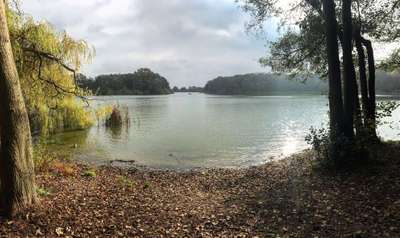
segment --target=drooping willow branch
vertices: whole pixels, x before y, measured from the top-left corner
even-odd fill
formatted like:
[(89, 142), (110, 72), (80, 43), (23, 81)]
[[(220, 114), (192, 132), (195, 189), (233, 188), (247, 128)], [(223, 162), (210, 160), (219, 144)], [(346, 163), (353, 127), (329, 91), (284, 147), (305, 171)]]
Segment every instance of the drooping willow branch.
[[(79, 93), (78, 92), (79, 88), (77, 80), (77, 73), (75, 69), (69, 66), (63, 62), (63, 60), (50, 53), (38, 50), (34, 48), (23, 47), (22, 49), (27, 52), (34, 54), (39, 63), (38, 66), (38, 71), (37, 75), (38, 79), (45, 83), (50, 85), (55, 89), (57, 93), (58, 94), (53, 97), (56, 97), (62, 94), (68, 94), (73, 95), (79, 98), (83, 101), (89, 106), (89, 103), (87, 98)], [(48, 60), (53, 62), (59, 65), (63, 68), (71, 73), (72, 73), (74, 82), (75, 88), (71, 90), (63, 87), (53, 80), (45, 78), (42, 74), (42, 69), (44, 60)]]

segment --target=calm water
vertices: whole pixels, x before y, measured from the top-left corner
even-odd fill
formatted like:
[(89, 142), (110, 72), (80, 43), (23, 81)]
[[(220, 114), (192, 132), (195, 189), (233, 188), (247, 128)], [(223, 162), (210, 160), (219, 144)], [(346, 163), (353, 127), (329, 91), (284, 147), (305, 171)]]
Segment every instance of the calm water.
[[(110, 105), (117, 104), (128, 107), (131, 120), (131, 125), (120, 130), (108, 130), (103, 127), (96, 126), (85, 132), (77, 132), (60, 134), (56, 137), (57, 143), (72, 147), (76, 144), (75, 158), (93, 162), (102, 162), (110, 160), (135, 160), (138, 164), (158, 168), (180, 169), (200, 167), (230, 167), (247, 166), (261, 164), (273, 158), (283, 157), (307, 148), (304, 138), (311, 126), (320, 127), (327, 119), (327, 96), (268, 96), (256, 97), (234, 96), (215, 96), (200, 94), (185, 94), (181, 93), (167, 96), (131, 96), (95, 97), (92, 105)], [(379, 130), (380, 135), (386, 139), (395, 139), (400, 131), (392, 129), (388, 126), (381, 126)], [(400, 118), (400, 112), (396, 111), (392, 120)]]

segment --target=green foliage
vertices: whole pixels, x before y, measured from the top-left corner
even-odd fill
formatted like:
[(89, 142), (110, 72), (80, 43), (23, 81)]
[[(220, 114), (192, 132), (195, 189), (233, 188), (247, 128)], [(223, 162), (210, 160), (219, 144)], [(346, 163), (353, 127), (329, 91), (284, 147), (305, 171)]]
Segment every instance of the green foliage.
[(306, 142), (310, 145), (315, 153), (315, 156), (319, 165), (324, 168), (345, 169), (349, 169), (354, 168), (366, 162), (376, 158), (376, 155), (374, 150), (374, 146), (377, 142), (375, 138), (371, 138), (364, 134), (357, 135), (354, 139), (350, 141), (345, 137), (337, 134), (334, 141), (332, 141), (329, 129), (323, 128), (318, 129), (311, 127), (309, 134), (305, 138)]
[(262, 65), (271, 67), (273, 72), (282, 72), (287, 73), (292, 76), (302, 77), (305, 79), (311, 75), (325, 76), (327, 73), (327, 60), (325, 55), (320, 53), (325, 51), (325, 36), (320, 32), (324, 32), (324, 25), (321, 17), (317, 14), (308, 13), (310, 14), (298, 23), (299, 29), (295, 31), (290, 30), (283, 34), (278, 41), (271, 43), (269, 54), (259, 60)]
[(103, 119), (105, 119), (106, 120), (111, 114), (113, 110), (114, 106), (103, 106), (105, 107), (101, 107), (96, 110), (95, 111), (94, 113), (97, 121), (99, 125), (101, 124)]
[(281, 92), (304, 93), (315, 93), (320, 94), (326, 91), (327, 85), (315, 77), (311, 78), (307, 83), (303, 83), (296, 80), (287, 80), (290, 78), (284, 75), (270, 74), (247, 74), (243, 75), (238, 75), (230, 77), (219, 77), (207, 83), (204, 89), (204, 93), (226, 95), (267, 95)]
[(46, 135), (53, 134), (58, 132), (85, 129), (93, 125), (94, 121), (94, 113), (88, 109), (84, 107), (83, 103), (73, 98), (66, 98), (59, 102), (56, 109), (51, 109), (44, 105), (36, 107), (34, 111), (30, 111), (30, 117), (31, 127), (33, 131), (37, 131), (41, 133), (41, 135)]
[(50, 24), (46, 22), (37, 22), (31, 17), (22, 13), (15, 9), (8, 7), (7, 12), (8, 22), (15, 60), (20, 78), (22, 90), (34, 133), (48, 134), (66, 129), (69, 130), (86, 128), (91, 124), (88, 113), (90, 113), (83, 108), (83, 104), (76, 101), (76, 96), (83, 96), (89, 94), (77, 86), (74, 79), (74, 72), (78, 72), (83, 63), (89, 62), (94, 55), (94, 50), (84, 40), (75, 40), (65, 32), (59, 32)]
[(82, 175), (85, 177), (96, 177), (97, 175), (95, 170), (91, 169), (84, 171)]
[(45, 143), (41, 142), (39, 142), (34, 145), (33, 152), (33, 158), (35, 166), (35, 171), (40, 172), (46, 171), (51, 167), (51, 163), (57, 159), (57, 154), (49, 150)]
[(119, 176), (118, 175), (117, 180), (121, 185), (126, 186), (132, 188), (135, 186), (135, 182), (134, 181), (130, 179), (125, 176)]
[[(326, 52), (324, 21), (322, 5), (322, 0), (294, 1), (289, 8), (284, 4), (286, 9), (282, 9), (281, 1), (271, 0), (237, 0), (245, 11), (249, 13), (251, 17), (251, 24), (249, 24), (249, 29), (262, 30), (266, 20), (278, 16), (280, 20), (280, 30), (284, 30), (279, 38), (270, 44), (268, 55), (260, 60), (263, 65), (271, 67), (274, 72), (283, 72), (295, 75), (300, 74), (317, 74), (321, 76), (326, 76), (327, 72), (327, 66), (326, 55), (320, 52)], [(353, 1), (353, 12), (354, 24), (359, 26), (363, 35), (367, 35), (376, 41), (393, 42), (397, 40), (400, 36), (400, 13), (399, 15), (400, 5), (398, 0), (378, 0), (374, 1), (366, 0)], [(382, 65), (385, 70), (393, 69), (393, 67), (398, 68), (399, 64), (398, 58), (399, 49), (390, 58), (392, 59)], [(341, 14), (337, 14), (338, 29), (343, 29)], [(337, 13), (341, 13), (341, 1), (335, 0), (336, 8)]]
[(386, 118), (390, 118), (395, 110), (398, 108), (399, 108), (400, 104), (398, 102), (394, 101), (382, 101), (384, 102), (379, 102), (377, 105), (377, 109), (376, 116), (377, 124), (380, 125), (390, 123), (383, 120)]
[(145, 68), (140, 68), (136, 72), (128, 74), (121, 74), (101, 75), (94, 79), (89, 79), (81, 75), (79, 82), (81, 87), (89, 89), (93, 92), (100, 95), (155, 95), (172, 94), (168, 81), (163, 77), (158, 74), (153, 72), (149, 69)]
[(145, 180), (143, 187), (143, 189), (147, 189), (150, 188), (150, 182), (146, 181)]
[(173, 87), (172, 91), (175, 92), (203, 92), (204, 90), (204, 88), (195, 86), (183, 87), (179, 88), (176, 86), (174, 87)]
[(309, 134), (305, 137), (305, 141), (310, 145), (311, 145), (316, 154), (318, 160), (322, 160), (326, 159), (329, 160), (330, 156), (330, 145), (329, 130), (328, 130), (324, 128), (317, 129), (311, 126)]
[[(291, 77), (295, 75), (277, 74), (252, 74), (238, 75), (230, 77), (219, 77), (208, 82), (205, 87), (203, 92), (211, 94), (232, 94), (255, 95), (266, 95), (278, 92), (314, 93), (319, 94), (325, 94), (328, 90), (328, 85), (325, 81), (321, 81), (316, 75), (299, 74), (294, 77)], [(398, 80), (400, 74), (396, 73), (387, 73), (379, 70), (376, 74), (376, 88), (377, 92), (385, 93), (387, 94), (400, 92), (400, 80)], [(304, 78), (308, 78), (305, 82)]]
[(44, 197), (49, 196), (51, 194), (49, 190), (48, 192), (48, 190), (44, 188), (38, 188), (40, 187), (36, 188), (36, 191), (39, 196)]

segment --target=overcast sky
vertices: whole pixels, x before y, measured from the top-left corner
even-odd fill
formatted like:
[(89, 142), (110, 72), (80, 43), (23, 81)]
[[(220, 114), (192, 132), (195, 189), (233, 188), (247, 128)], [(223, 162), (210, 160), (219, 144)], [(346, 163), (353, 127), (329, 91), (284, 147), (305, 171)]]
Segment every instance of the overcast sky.
[[(172, 86), (176, 85), (181, 86), (195, 85), (202, 86), (209, 80), (219, 76), (231, 75), (243, 73), (268, 71), (258, 65), (258, 59), (266, 53), (266, 40), (246, 33), (245, 26), (247, 17), (233, 0), (28, 0), (23, 2), (22, 10), (38, 19), (45, 19), (61, 30), (65, 30), (76, 38), (85, 39), (96, 48), (96, 56), (92, 63), (83, 69), (84, 73), (92, 76), (109, 73), (123, 73), (132, 72), (141, 67), (148, 67), (166, 77)], [(272, 39), (276, 34), (272, 23), (267, 37)]]

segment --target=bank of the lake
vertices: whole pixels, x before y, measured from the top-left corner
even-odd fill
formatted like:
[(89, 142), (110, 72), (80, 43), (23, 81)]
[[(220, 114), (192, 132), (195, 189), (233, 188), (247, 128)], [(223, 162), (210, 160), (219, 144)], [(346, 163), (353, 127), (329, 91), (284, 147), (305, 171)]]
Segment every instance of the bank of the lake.
[(40, 203), (35, 207), (22, 213), (12, 221), (0, 220), (0, 237), (33, 237), (37, 236), (56, 237), (205, 237), (397, 237), (400, 232), (400, 178), (397, 173), (400, 169), (400, 145), (393, 143), (379, 145), (376, 149), (377, 161), (351, 173), (329, 173), (315, 169), (312, 152), (305, 152), (283, 160), (243, 169), (209, 169), (185, 172), (140, 170), (108, 166), (98, 167), (70, 162), (66, 163), (58, 162), (49, 167), (48, 171), (37, 174), (37, 181), (42, 195)]

